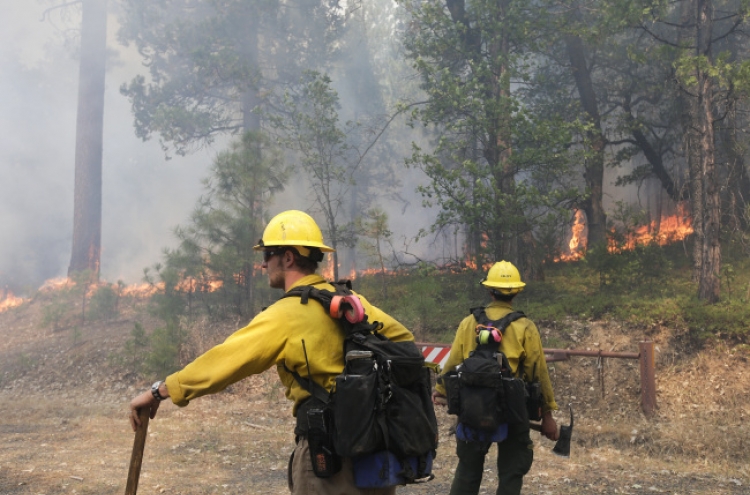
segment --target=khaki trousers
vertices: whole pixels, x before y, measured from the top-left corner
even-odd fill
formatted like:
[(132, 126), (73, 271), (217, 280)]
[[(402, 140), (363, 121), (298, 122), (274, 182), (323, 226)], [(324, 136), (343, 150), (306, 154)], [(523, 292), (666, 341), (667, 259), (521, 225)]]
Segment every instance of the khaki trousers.
[(342, 459), (342, 469), (335, 475), (329, 478), (318, 478), (313, 472), (308, 443), (306, 437), (300, 437), (292, 456), (289, 472), (289, 485), (292, 495), (395, 495), (396, 491), (395, 487), (379, 489), (362, 489), (355, 486), (351, 459), (346, 458)]

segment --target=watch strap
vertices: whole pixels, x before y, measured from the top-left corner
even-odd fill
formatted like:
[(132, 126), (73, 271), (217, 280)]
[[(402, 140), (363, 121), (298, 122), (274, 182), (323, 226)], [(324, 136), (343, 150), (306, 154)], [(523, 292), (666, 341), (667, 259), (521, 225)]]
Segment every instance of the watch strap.
[(164, 381), (158, 381), (153, 384), (151, 388), (151, 392), (154, 398), (158, 401), (162, 401), (166, 399), (168, 397), (164, 397), (160, 394), (159, 389), (163, 382)]

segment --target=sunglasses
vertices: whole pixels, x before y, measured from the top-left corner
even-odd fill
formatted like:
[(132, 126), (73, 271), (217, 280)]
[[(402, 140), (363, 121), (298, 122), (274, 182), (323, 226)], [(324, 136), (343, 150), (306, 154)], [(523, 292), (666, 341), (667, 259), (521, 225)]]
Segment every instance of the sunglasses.
[(264, 250), (262, 251), (263, 255), (263, 260), (264, 262), (268, 262), (272, 257), (278, 254), (283, 254), (284, 250), (282, 249), (279, 249), (275, 250)]

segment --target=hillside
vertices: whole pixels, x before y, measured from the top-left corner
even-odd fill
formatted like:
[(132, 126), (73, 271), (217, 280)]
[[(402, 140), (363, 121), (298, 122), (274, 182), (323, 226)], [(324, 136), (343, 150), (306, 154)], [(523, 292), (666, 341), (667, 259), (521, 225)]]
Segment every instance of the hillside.
[[(537, 460), (527, 478), (526, 493), (558, 494), (601, 493), (746, 494), (750, 483), (747, 421), (750, 407), (747, 347), (716, 343), (688, 352), (675, 345), (672, 328), (660, 326), (638, 331), (620, 322), (597, 320), (540, 323), (544, 341), (554, 340), (558, 347), (636, 352), (640, 340), (653, 339), (657, 349), (657, 415), (645, 419), (639, 409), (638, 361), (573, 357), (569, 362), (549, 363), (559, 405), (573, 404), (576, 416), (571, 459), (562, 459), (549, 453), (554, 444), (535, 435)], [(123, 299), (118, 317), (108, 322), (89, 322), (82, 328), (63, 324), (54, 331), (48, 321), (50, 297), (40, 294), (23, 305), (0, 314), (0, 433), (0, 494), (116, 494), (124, 491), (133, 438), (126, 419), (128, 400), (157, 377), (140, 377), (119, 360), (136, 320), (149, 332), (159, 324), (146, 311), (143, 299)], [(215, 397), (200, 399), (184, 410), (165, 404), (150, 427), (139, 494), (286, 493), (286, 464), (292, 443), (290, 409), (273, 371), (248, 380)], [(436, 463), (436, 479), (426, 485), (403, 488), (399, 493), (447, 493), (455, 460), (450, 418), (440, 409), (441, 445)], [(239, 322), (213, 324), (201, 319), (194, 324), (188, 352), (200, 352), (229, 334)], [(490, 469), (483, 484), (483, 493), (494, 493), (494, 481)], [(560, 410), (556, 415), (559, 424), (568, 424), (567, 413)]]

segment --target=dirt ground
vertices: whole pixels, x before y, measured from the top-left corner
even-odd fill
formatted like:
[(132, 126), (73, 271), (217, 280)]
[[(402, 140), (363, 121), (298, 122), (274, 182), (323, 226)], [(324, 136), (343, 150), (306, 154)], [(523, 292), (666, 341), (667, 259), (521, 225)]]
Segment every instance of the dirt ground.
[[(545, 335), (557, 334), (564, 324), (571, 348), (636, 352), (639, 340), (654, 339), (657, 349), (657, 413), (651, 418), (644, 417), (639, 408), (639, 381), (637, 361), (611, 359), (577, 358), (549, 365), (561, 411), (555, 413), (559, 424), (569, 423), (565, 406), (571, 402), (576, 412), (571, 458), (561, 458), (551, 453), (554, 443), (535, 434), (535, 462), (525, 481), (525, 494), (705, 494), (734, 495), (750, 493), (747, 415), (750, 410), (748, 392), (748, 349), (720, 345), (687, 354), (681, 351), (671, 330), (658, 328), (638, 332), (614, 322), (563, 322), (539, 326)], [(146, 388), (152, 379), (139, 378), (112, 364), (111, 356), (120, 351), (133, 326), (135, 307), (114, 322), (53, 330), (43, 326), (40, 301), (34, 301), (0, 314), (0, 495), (124, 494), (134, 437), (127, 420), (128, 400)], [(236, 385), (219, 395), (199, 399), (184, 409), (165, 403), (150, 424), (138, 494), (285, 494), (287, 462), (293, 445), (291, 410), (273, 370)], [(398, 489), (401, 494), (447, 494), (456, 464), (454, 438), (449, 434), (453, 418), (438, 410), (441, 441), (435, 465), (435, 480)], [(493, 452), (488, 457), (481, 493), (494, 493)], [(204, 346), (227, 335), (229, 328), (215, 329), (206, 324), (201, 335), (214, 332), (195, 346)]]

